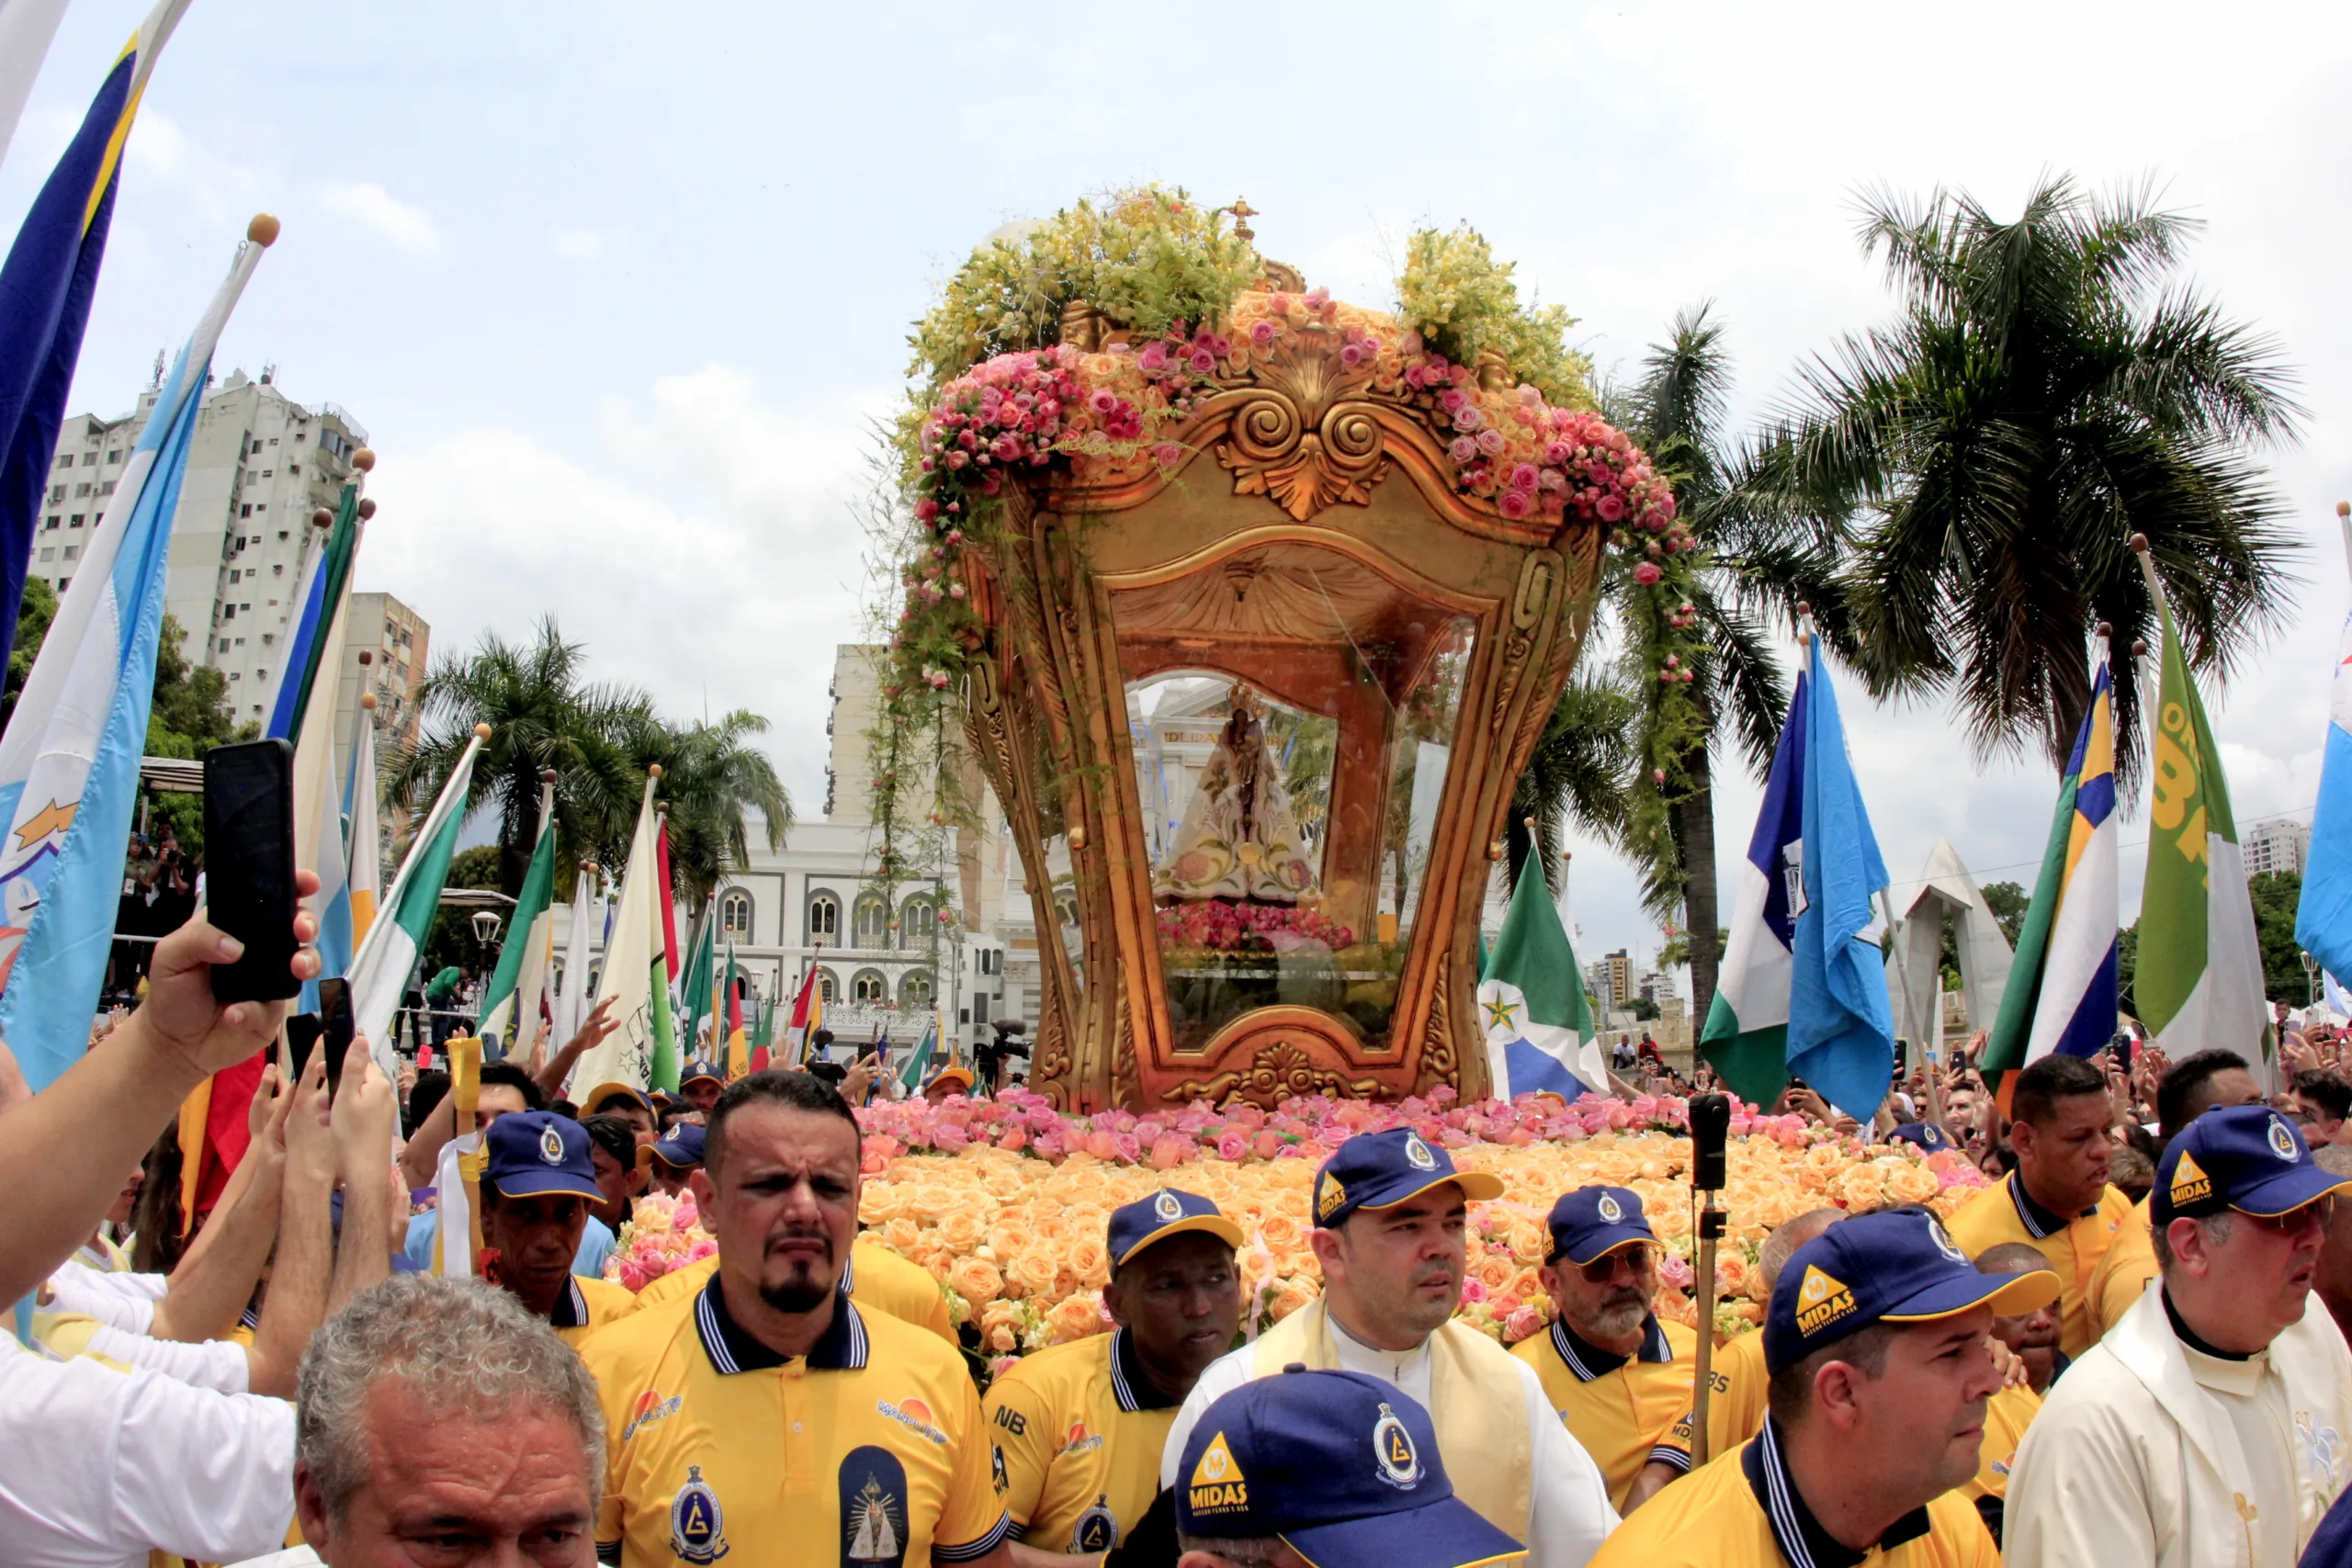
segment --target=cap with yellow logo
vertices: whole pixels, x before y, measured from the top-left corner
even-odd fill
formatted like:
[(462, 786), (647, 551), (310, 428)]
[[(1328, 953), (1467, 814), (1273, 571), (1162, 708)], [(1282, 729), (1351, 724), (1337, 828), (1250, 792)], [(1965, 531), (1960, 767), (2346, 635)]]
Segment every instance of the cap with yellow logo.
[(1311, 1563), (1378, 1562), (1385, 1568), (1471, 1568), (1521, 1557), (1522, 1548), (1453, 1495), (1427, 1411), (1395, 1386), (1351, 1371), (1310, 1371), (1294, 1363), (1282, 1374), (1254, 1380), (1214, 1401), (1203, 1413), (1183, 1448), (1175, 1500), (1178, 1529), (1185, 1535), (1229, 1539), (1280, 1539)]
[(2212, 1110), (2190, 1123), (2169, 1143), (2161, 1160), (2149, 1207), (2152, 1224), (2160, 1229), (2181, 1216), (2199, 1217), (2229, 1210), (2267, 1217), (2289, 1213), (2352, 1183), (2317, 1167), (2301, 1135), (2283, 1115), (2263, 1105), (2248, 1105)]
[(1381, 1132), (1359, 1134), (1347, 1139), (1318, 1170), (1313, 1189), (1315, 1224), (1321, 1228), (1335, 1227), (1359, 1208), (1381, 1209), (1399, 1204), (1439, 1184), (1453, 1182), (1468, 1200), (1490, 1201), (1502, 1195), (1502, 1180), (1489, 1172), (1457, 1169), (1446, 1149), (1428, 1143), (1410, 1128), (1395, 1128)]
[(1934, 1215), (1924, 1210), (1894, 1210), (1858, 1217), (1835, 1225), (1794, 1253), (1778, 1278), (1767, 1312), (1763, 1346), (1768, 1371), (1776, 1374), (1826, 1347), (1878, 1322), (1930, 1322), (1989, 1304), (2002, 1315), (2024, 1314), (2058, 1299), (2059, 1278), (2047, 1269), (2019, 1273), (1979, 1273)]

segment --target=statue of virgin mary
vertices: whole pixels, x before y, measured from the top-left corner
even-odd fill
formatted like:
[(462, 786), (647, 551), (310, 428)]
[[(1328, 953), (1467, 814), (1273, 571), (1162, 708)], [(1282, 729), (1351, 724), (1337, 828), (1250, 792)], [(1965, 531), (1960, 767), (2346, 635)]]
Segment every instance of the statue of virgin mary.
[(1315, 886), (1287, 794), (1267, 743), (1255, 698), (1238, 681), (1231, 689), (1230, 716), (1197, 782), (1165, 863), (1154, 872), (1154, 894), (1162, 903), (1221, 898), (1253, 903), (1294, 905)]

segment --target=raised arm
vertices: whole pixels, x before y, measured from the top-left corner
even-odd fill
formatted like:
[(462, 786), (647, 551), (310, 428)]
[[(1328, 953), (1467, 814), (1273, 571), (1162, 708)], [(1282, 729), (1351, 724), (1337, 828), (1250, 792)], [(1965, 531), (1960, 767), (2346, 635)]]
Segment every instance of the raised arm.
[(229, 1182), (213, 1217), (198, 1235), (172, 1273), (166, 1294), (157, 1304), (151, 1334), (157, 1338), (191, 1342), (224, 1337), (233, 1329), (267, 1262), (278, 1226), (285, 1153), (285, 1121), (295, 1096), (273, 1066), (266, 1068), (249, 1111), (249, 1147)]
[[(122, 1173), (136, 1164), (189, 1092), (213, 1072), (249, 1057), (275, 1037), (286, 1009), (284, 1001), (220, 1004), (210, 993), (209, 968), (241, 955), (243, 944), (209, 923), (201, 911), (155, 947), (147, 999), (128, 1020), (44, 1090), (0, 1113), (0, 1188), (11, 1200), (0, 1213), (0, 1302), (28, 1295), (94, 1232), (120, 1190)], [(316, 978), (321, 964), (315, 952), (303, 945), (290, 963), (296, 978)], [(294, 920), (297, 939), (306, 944), (315, 936), (315, 919), (305, 910)], [(315, 874), (297, 873), (298, 894), (316, 892)]]

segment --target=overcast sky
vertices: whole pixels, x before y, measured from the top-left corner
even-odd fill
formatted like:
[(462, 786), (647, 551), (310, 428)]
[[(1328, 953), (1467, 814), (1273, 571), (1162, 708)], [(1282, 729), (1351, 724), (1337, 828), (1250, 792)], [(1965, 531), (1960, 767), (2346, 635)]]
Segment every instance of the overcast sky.
[[(1801, 357), (1884, 316), (1888, 299), (1853, 242), (1857, 190), (1962, 186), (2006, 214), (2046, 169), (2103, 185), (2150, 178), (2206, 226), (2189, 271), (2231, 313), (2278, 335), (2301, 375), (2307, 438), (2272, 462), (2307, 544), (2285, 630), (2214, 704), (2239, 820), (2310, 809), (2347, 579), (2331, 506), (2352, 490), (2352, 330), (2344, 314), (2348, 15), (2334, 6), (1735, 4), (1080, 6), (446, 4), (346, 6), (198, 0), (156, 70), (132, 143), (72, 410), (127, 411), (158, 349), (181, 343), (253, 210), (276, 211), (286, 228), (222, 341), (218, 368), (277, 367), (288, 394), (351, 410), (381, 456), (358, 587), (395, 592), (429, 619), (437, 653), (553, 612), (605, 678), (642, 684), (673, 715), (749, 706), (775, 722), (768, 747), (805, 814), (821, 806), (826, 690), (835, 644), (863, 637), (864, 546), (853, 518), (872, 421), (899, 395), (908, 324), (982, 234), (1103, 186), (1151, 177), (1257, 207), (1259, 245), (1349, 299), (1386, 306), (1401, 239), (1421, 223), (1476, 225), (1541, 299), (1566, 302), (1602, 370), (1626, 375), (1678, 308), (1713, 299), (1729, 326), (1744, 419), (1775, 404)], [(2055, 784), (2041, 760), (1973, 758), (1942, 703), (1878, 709), (1841, 686), (1854, 752), (1899, 899), (1940, 835), (1985, 879), (2031, 880)], [(146, 0), (74, 0), (0, 175), (0, 221), (11, 231)], [(1571, 894), (1585, 952), (1657, 943), (1627, 869), (1584, 845)], [(1727, 889), (1754, 819), (1756, 789), (1735, 779), (1718, 811)], [(2137, 906), (2144, 824), (2125, 824), (2125, 918)]]

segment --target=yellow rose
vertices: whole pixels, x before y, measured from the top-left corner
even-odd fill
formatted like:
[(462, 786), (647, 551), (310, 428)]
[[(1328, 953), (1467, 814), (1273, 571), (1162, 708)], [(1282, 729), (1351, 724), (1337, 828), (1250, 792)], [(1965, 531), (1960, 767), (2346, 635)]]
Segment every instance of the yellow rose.
[(949, 1271), (947, 1283), (976, 1310), (996, 1300), (1003, 1291), (1003, 1277), (994, 1264), (974, 1256), (957, 1259)]
[(956, 1252), (967, 1252), (979, 1244), (985, 1233), (979, 1215), (971, 1209), (959, 1207), (947, 1212), (941, 1216), (936, 1226), (937, 1236), (941, 1244)]
[(1267, 1214), (1259, 1226), (1259, 1234), (1269, 1247), (1278, 1254), (1295, 1249), (1300, 1247), (1305, 1228), (1297, 1216), (1286, 1212), (1277, 1211)]
[(1923, 1165), (1906, 1162), (1904, 1166), (1889, 1173), (1885, 1182), (1885, 1191), (1890, 1201), (1901, 1203), (1926, 1203), (1939, 1195), (1942, 1186), (1937, 1175)]
[(985, 1347), (993, 1354), (1010, 1354), (1018, 1348), (1019, 1343), (1017, 1337), (1011, 1325), (1001, 1324), (988, 1330), (985, 1337)]
[(902, 1256), (910, 1256), (919, 1245), (922, 1235), (921, 1228), (910, 1217), (900, 1215), (890, 1219), (881, 1229), (878, 1238), (885, 1246)]

